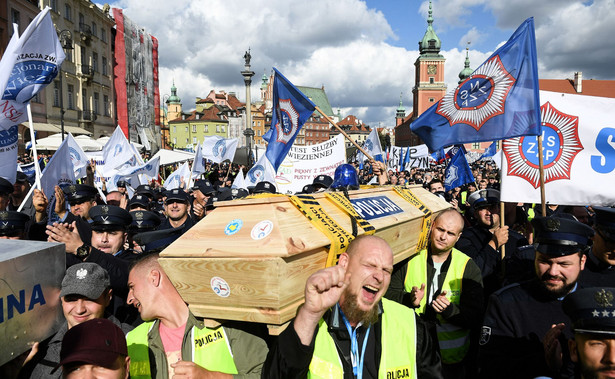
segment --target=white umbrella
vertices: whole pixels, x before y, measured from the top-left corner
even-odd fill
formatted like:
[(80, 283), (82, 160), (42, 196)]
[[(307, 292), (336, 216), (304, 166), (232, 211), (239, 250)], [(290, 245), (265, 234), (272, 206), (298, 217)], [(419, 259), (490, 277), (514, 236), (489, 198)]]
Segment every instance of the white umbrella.
[[(47, 137), (36, 140), (36, 146), (37, 150), (57, 150), (62, 142), (62, 137), (61, 133), (57, 133), (59, 134), (54, 134)], [(86, 135), (82, 135), (74, 137), (77, 143), (82, 149), (84, 151), (98, 151), (102, 150), (102, 145)]]
[(90, 137), (86, 135), (81, 135), (74, 137), (77, 143), (82, 149), (84, 152), (89, 151), (101, 151), (103, 146), (103, 145), (98, 142)]
[(171, 150), (161, 149), (150, 159), (152, 160), (156, 158), (156, 157), (160, 157), (160, 166), (172, 164), (194, 159), (195, 153), (188, 152), (179, 150)]

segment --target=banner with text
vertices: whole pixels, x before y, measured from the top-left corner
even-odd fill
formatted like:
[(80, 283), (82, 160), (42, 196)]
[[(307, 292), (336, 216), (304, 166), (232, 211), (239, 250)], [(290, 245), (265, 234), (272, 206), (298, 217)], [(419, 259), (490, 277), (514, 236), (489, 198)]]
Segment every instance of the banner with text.
[(276, 181), (279, 193), (293, 194), (302, 190), (305, 185), (312, 183), (314, 178), (319, 175), (328, 175), (333, 177), (336, 168), (340, 165), (346, 163), (346, 154), (344, 138), (341, 134), (329, 140), (316, 145), (306, 146), (292, 146), (277, 172)]
[[(597, 205), (610, 206), (615, 205), (615, 194), (611, 190), (615, 185), (615, 147), (613, 143), (615, 136), (615, 99), (540, 91), (544, 170), (546, 202), (551, 204), (570, 205)], [(501, 201), (540, 203), (538, 148), (537, 136), (524, 136), (503, 141)]]

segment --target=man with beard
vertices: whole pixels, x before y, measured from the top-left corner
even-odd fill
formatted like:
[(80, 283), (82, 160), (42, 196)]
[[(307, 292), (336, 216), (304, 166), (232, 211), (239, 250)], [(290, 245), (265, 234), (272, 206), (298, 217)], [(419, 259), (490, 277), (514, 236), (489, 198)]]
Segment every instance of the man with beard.
[(615, 288), (599, 287), (578, 290), (566, 297), (563, 303), (564, 310), (573, 322), (574, 338), (568, 341), (571, 358), (577, 365), (577, 376), (582, 379), (599, 379), (615, 377), (615, 311), (614, 300)]
[(506, 257), (511, 257), (517, 252), (518, 248), (528, 244), (527, 240), (520, 233), (510, 230), (508, 226), (500, 226), (500, 192), (494, 189), (474, 191), (469, 197), (468, 202), (475, 218), (472, 226), (463, 230), (460, 238), (455, 247), (473, 260), (481, 270), (486, 296), (501, 288), (502, 278), (502, 268), (501, 247), (505, 246)]
[(615, 209), (608, 207), (592, 207), (595, 212), (595, 222), (593, 228), (595, 232), (592, 246), (587, 259), (586, 267), (581, 276), (580, 283), (586, 287), (595, 286), (604, 286), (615, 287)]
[(572, 366), (567, 349), (566, 339), (572, 338), (569, 319), (562, 309), (562, 301), (565, 296), (577, 289), (577, 282), (586, 260), (585, 252), (594, 232), (591, 228), (575, 220), (572, 216), (563, 214), (546, 217), (538, 217), (532, 220), (535, 231), (535, 246), (536, 250), (535, 265), (536, 278), (526, 282), (514, 284), (497, 291), (490, 297), (481, 332), (480, 341), (479, 363), (482, 367), (481, 375), (485, 378), (533, 378), (541, 376), (566, 378), (572, 376)]
[(194, 225), (194, 221), (189, 215), (190, 206), (189, 201), (189, 197), (187, 193), (181, 189), (175, 189), (165, 192), (166, 199), (165, 202), (165, 210), (168, 218), (162, 222), (159, 228), (161, 230), (182, 227), (184, 232), (190, 229)]
[(416, 309), (417, 314), (433, 328), (437, 334), (442, 360), (444, 378), (474, 378), (472, 364), (476, 355), (476, 339), (470, 337), (476, 335), (480, 327), (480, 321), (483, 310), (483, 291), (480, 270), (469, 257), (453, 247), (458, 240), (464, 225), (463, 217), (454, 209), (448, 209), (439, 214), (434, 221), (431, 229), (428, 248), (411, 257), (408, 261), (397, 266), (392, 278), (390, 288), (386, 296), (390, 299)]
[(305, 303), (299, 310), (296, 317), (278, 338), (266, 361), (264, 378), (325, 378), (342, 378), (347, 379), (360, 377), (379, 378), (441, 378), (440, 360), (432, 340), (424, 325), (411, 309), (382, 297), (387, 290), (393, 268), (393, 255), (390, 247), (383, 239), (373, 236), (363, 235), (356, 238), (340, 256), (338, 265), (320, 270), (308, 278), (305, 289)]

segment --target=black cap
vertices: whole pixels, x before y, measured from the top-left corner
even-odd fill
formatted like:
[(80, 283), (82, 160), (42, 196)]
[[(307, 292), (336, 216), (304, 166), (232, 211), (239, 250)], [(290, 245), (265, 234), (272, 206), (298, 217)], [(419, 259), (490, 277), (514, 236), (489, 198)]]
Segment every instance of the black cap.
[(138, 194), (143, 194), (151, 198), (155, 197), (154, 196), (154, 192), (150, 185), (144, 184), (145, 185), (140, 185), (136, 188), (135, 193)]
[(132, 222), (130, 226), (130, 229), (135, 232), (141, 232), (150, 231), (156, 229), (160, 225), (161, 221), (160, 217), (155, 212), (138, 210), (136, 211), (131, 211), (130, 214), (132, 218)]
[(118, 180), (116, 184), (117, 188), (118, 187), (126, 188), (127, 184), (127, 181), (122, 179), (123, 180)]
[(91, 200), (95, 199), (98, 192), (96, 188), (92, 186), (80, 184), (71, 184), (63, 187), (62, 189), (68, 202), (82, 202)]
[(18, 182), (23, 183), (28, 182), (28, 177), (25, 173), (18, 171), (16, 175), (16, 182)]
[(167, 204), (168, 203), (172, 201), (179, 201), (188, 203), (189, 201), (189, 196), (184, 190), (180, 189), (174, 189), (165, 192), (166, 200)]
[(563, 303), (563, 308), (565, 313), (569, 316), (572, 321), (573, 330), (577, 333), (588, 333), (615, 337), (615, 288), (600, 287), (598, 288), (590, 288), (578, 289), (564, 298)]
[(144, 208), (148, 208), (150, 203), (150, 199), (146, 196), (141, 194), (137, 194), (132, 197), (129, 202), (128, 206), (129, 210), (133, 205), (138, 205)]
[(275, 194), (276, 192), (276, 187), (271, 183), (267, 181), (262, 181), (258, 183), (257, 183), (253, 191), (254, 194), (264, 193), (268, 193)]
[(91, 229), (95, 231), (124, 230), (131, 224), (132, 220), (130, 213), (121, 207), (110, 205), (98, 205), (90, 208), (89, 214), (92, 220)]
[(311, 194), (315, 192), (315, 189), (313, 185), (311, 184), (307, 184), (309, 185), (305, 185), (299, 193), (302, 194)]
[(211, 196), (215, 194), (216, 190), (208, 180), (197, 180), (192, 188), (193, 192), (195, 190), (200, 190), (204, 195)]
[(599, 231), (602, 236), (612, 241), (615, 241), (615, 208), (607, 207), (599, 207), (596, 206), (592, 207), (595, 212), (595, 226)]
[(26, 214), (20, 212), (12, 211), (0, 211), (0, 236), (12, 236), (21, 231), (25, 230), (27, 222), (30, 220), (30, 217)]
[(500, 192), (494, 189), (488, 188), (490, 189), (485, 189), (476, 191), (471, 194), (467, 199), (468, 203), (472, 209), (480, 209), (494, 204), (498, 204), (500, 200)]
[(181, 236), (185, 230), (183, 226), (177, 228), (173, 228), (151, 231), (141, 233), (137, 234), (133, 237), (133, 241), (139, 245), (144, 246), (144, 254), (161, 251)]
[(312, 184), (316, 191), (317, 190), (321, 188), (328, 189), (331, 185), (333, 182), (333, 178), (327, 175), (320, 175), (316, 177), (315, 177)]
[(569, 255), (581, 251), (591, 244), (590, 238), (593, 236), (594, 232), (592, 228), (576, 220), (572, 215), (566, 214), (558, 214), (546, 217), (535, 217), (531, 222), (535, 231), (534, 241), (537, 251), (550, 256), (557, 257)]
[(0, 195), (8, 195), (14, 192), (14, 187), (12, 183), (7, 180), (1, 177), (0, 178)]
[(231, 194), (233, 199), (237, 199), (245, 197), (249, 195), (249, 194), (248, 190), (241, 188), (231, 188)]

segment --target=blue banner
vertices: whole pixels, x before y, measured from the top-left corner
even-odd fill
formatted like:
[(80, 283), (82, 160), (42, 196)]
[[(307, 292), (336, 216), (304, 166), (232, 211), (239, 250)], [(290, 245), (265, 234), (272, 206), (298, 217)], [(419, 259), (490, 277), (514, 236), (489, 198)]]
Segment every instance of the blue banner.
[(419, 136), (428, 146), (431, 151), (435, 151), (445, 146), (453, 144), (497, 140), (526, 135), (538, 135), (540, 131), (540, 109), (537, 64), (533, 18), (529, 18), (516, 30), (507, 42), (502, 46), (454, 90), (448, 93), (436, 104), (423, 113), (411, 125), (411, 130)]
[(475, 181), (475, 179), (465, 157), (465, 152), (460, 148), (449, 163), (445, 171), (445, 178), (444, 182), (445, 190), (448, 191), (456, 187), (460, 187), (465, 184), (470, 183)]

